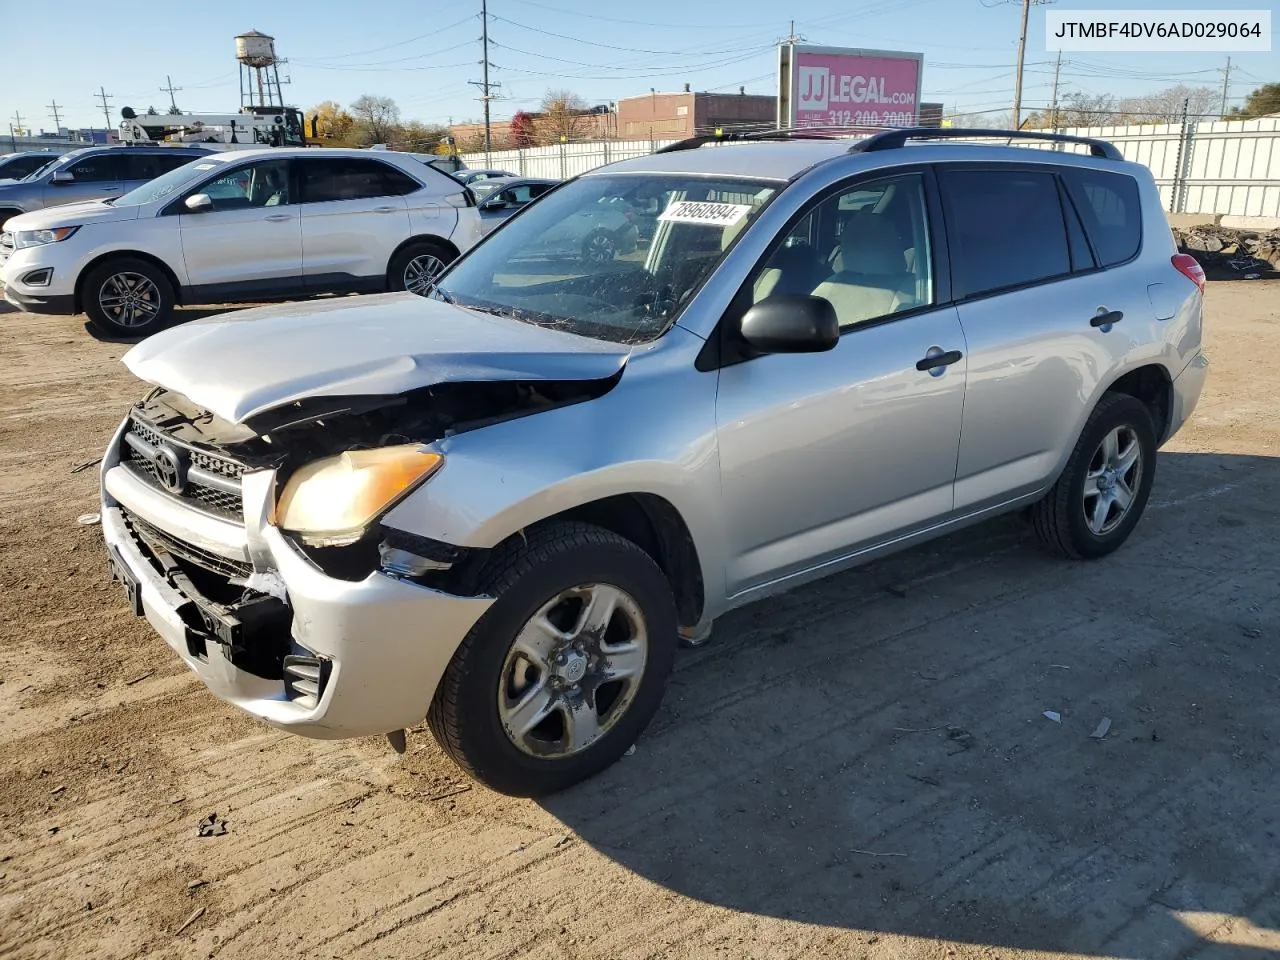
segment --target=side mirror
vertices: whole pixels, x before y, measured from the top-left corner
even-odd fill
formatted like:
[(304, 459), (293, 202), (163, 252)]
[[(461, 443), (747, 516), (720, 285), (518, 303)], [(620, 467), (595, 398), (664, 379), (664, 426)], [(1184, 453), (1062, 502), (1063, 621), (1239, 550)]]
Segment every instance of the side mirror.
[(60, 170), (52, 174), (49, 182), (54, 185), (64, 185), (72, 183), (75, 181), (74, 175), (68, 170)]
[(824, 298), (812, 296), (775, 296), (754, 305), (744, 315), (740, 327), (743, 338), (754, 349), (762, 353), (812, 353), (828, 351), (837, 345), (840, 335), (838, 319), (833, 305)]
[(508, 204), (499, 196), (493, 196), (481, 202), (480, 207), (483, 210), (494, 211), (507, 209)]
[(201, 213), (213, 211), (213, 203), (211, 199), (207, 194), (202, 193), (199, 193), (188, 196), (184, 202), (184, 206), (188, 212), (195, 213)]

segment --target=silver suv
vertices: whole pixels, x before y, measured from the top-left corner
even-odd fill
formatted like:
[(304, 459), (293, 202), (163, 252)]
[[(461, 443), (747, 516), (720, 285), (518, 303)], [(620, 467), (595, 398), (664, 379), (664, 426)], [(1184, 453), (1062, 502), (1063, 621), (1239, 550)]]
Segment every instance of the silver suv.
[(149, 147), (103, 146), (75, 150), (60, 156), (49, 156), (47, 162), (20, 180), (0, 183), (0, 230), (7, 220), (20, 214), (71, 203), (118, 197), (161, 175), (209, 154), (209, 150), (196, 147)]
[[(322, 739), (386, 733), (397, 747), (422, 717), (460, 766), (497, 790), (519, 795), (555, 791), (605, 768), (634, 743), (658, 707), (679, 639), (698, 644), (724, 611), (1006, 512), (1023, 510), (1046, 547), (1065, 558), (1100, 558), (1132, 534), (1152, 488), (1158, 449), (1190, 416), (1207, 373), (1201, 350), (1202, 272), (1176, 251), (1151, 174), (1102, 141), (1035, 142), (1090, 154), (943, 141), (946, 131), (890, 131), (859, 142), (813, 139), (721, 145), (698, 140), (590, 172), (545, 194), (453, 264), (429, 299), (399, 294), (255, 310), (168, 330), (130, 350), (123, 362), (154, 389), (127, 414), (102, 463), (102, 522), (112, 566), (134, 606), (217, 695), (272, 725)], [(606, 261), (561, 249), (551, 227), (570, 219), (658, 205), (653, 235)]]

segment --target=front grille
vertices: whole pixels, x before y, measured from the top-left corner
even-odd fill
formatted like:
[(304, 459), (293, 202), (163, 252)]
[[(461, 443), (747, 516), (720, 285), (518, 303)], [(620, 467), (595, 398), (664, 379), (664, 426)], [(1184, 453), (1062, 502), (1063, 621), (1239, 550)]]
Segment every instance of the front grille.
[[(242, 499), (239, 488), (243, 467), (235, 462), (196, 448), (166, 436), (144, 421), (133, 416), (129, 423), (121, 450), (122, 463), (153, 486), (197, 509), (216, 516), (237, 520), (243, 518)], [(180, 490), (176, 492), (164, 482), (159, 463), (153, 453), (167, 448), (175, 452), (187, 471), (203, 472), (210, 476), (207, 483), (188, 472)], [(145, 449), (139, 449), (129, 442), (130, 437), (137, 438)], [(218, 479), (224, 482), (214, 486)]]
[(228, 578), (247, 579), (252, 572), (252, 565), (247, 562), (239, 561), (213, 554), (157, 528), (129, 511), (122, 508), (124, 519), (130, 528), (154, 553), (157, 547), (177, 557), (204, 569)]

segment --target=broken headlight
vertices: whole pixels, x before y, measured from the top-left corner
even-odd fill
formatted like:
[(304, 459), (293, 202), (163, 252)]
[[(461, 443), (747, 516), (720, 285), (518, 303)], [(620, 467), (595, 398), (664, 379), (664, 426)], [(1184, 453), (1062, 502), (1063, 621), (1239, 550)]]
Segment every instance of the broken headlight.
[(310, 546), (342, 546), (359, 540), (368, 524), (436, 472), (444, 463), (443, 455), (424, 451), (418, 443), (368, 450), (352, 450), (313, 462), (297, 470), (289, 479), (277, 502), (274, 519), (277, 526), (298, 536)]

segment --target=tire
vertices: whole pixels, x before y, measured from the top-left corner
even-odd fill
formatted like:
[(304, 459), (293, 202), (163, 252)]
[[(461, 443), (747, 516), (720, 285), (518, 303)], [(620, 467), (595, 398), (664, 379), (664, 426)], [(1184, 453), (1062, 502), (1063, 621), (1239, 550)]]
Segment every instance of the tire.
[(583, 261), (587, 263), (598, 264), (611, 262), (615, 258), (617, 251), (617, 244), (613, 236), (607, 231), (603, 229), (593, 230), (583, 241), (581, 254)]
[(424, 296), (429, 293), (439, 275), (457, 256), (442, 244), (431, 241), (413, 241), (393, 255), (388, 267), (387, 288), (392, 291), (410, 291)]
[[(150, 262), (132, 257), (118, 257), (106, 261), (93, 268), (83, 279), (80, 295), (85, 311), (96, 328), (110, 335), (127, 337), (146, 336), (164, 327), (171, 318), (175, 300), (173, 288), (163, 271)], [(130, 302), (129, 297), (138, 298)]]
[[(659, 706), (676, 651), (677, 625), (674, 599), (667, 579), (648, 554), (632, 542), (604, 529), (577, 522), (548, 525), (497, 549), (481, 575), (478, 592), (498, 598), (459, 645), (436, 692), (428, 714), (429, 726), (440, 745), (461, 768), (494, 790), (513, 796), (536, 796), (562, 790), (607, 768), (635, 743)], [(565, 630), (554, 643), (573, 633), (574, 621), (586, 621), (591, 599), (607, 590), (622, 591), (598, 646), (587, 637), (588, 655), (565, 661), (547, 653), (544, 672), (515, 647), (521, 633), (543, 643), (549, 634), (528, 629), (538, 613)], [(625, 661), (606, 652), (627, 636), (635, 615), (642, 617), (646, 640), (642, 657), (629, 653), (633, 680), (601, 680)], [(574, 747), (569, 716), (595, 716), (601, 735)], [(536, 702), (555, 705), (544, 713), (528, 707), (527, 714), (547, 718), (522, 736), (522, 707)], [(556, 599), (577, 589), (596, 590), (580, 601)]]
[[(1030, 508), (1030, 522), (1039, 540), (1052, 554), (1073, 559), (1096, 559), (1115, 551), (1128, 539), (1144, 511), (1155, 477), (1157, 443), (1155, 429), (1149, 409), (1137, 399), (1125, 394), (1105, 394), (1091, 414), (1063, 472), (1046, 497)], [(1129, 465), (1126, 453), (1136, 444), (1137, 460)], [(1108, 458), (1107, 440), (1115, 438), (1115, 455)], [(1128, 506), (1122, 506), (1127, 493)], [(1102, 477), (1093, 476), (1106, 469)]]

